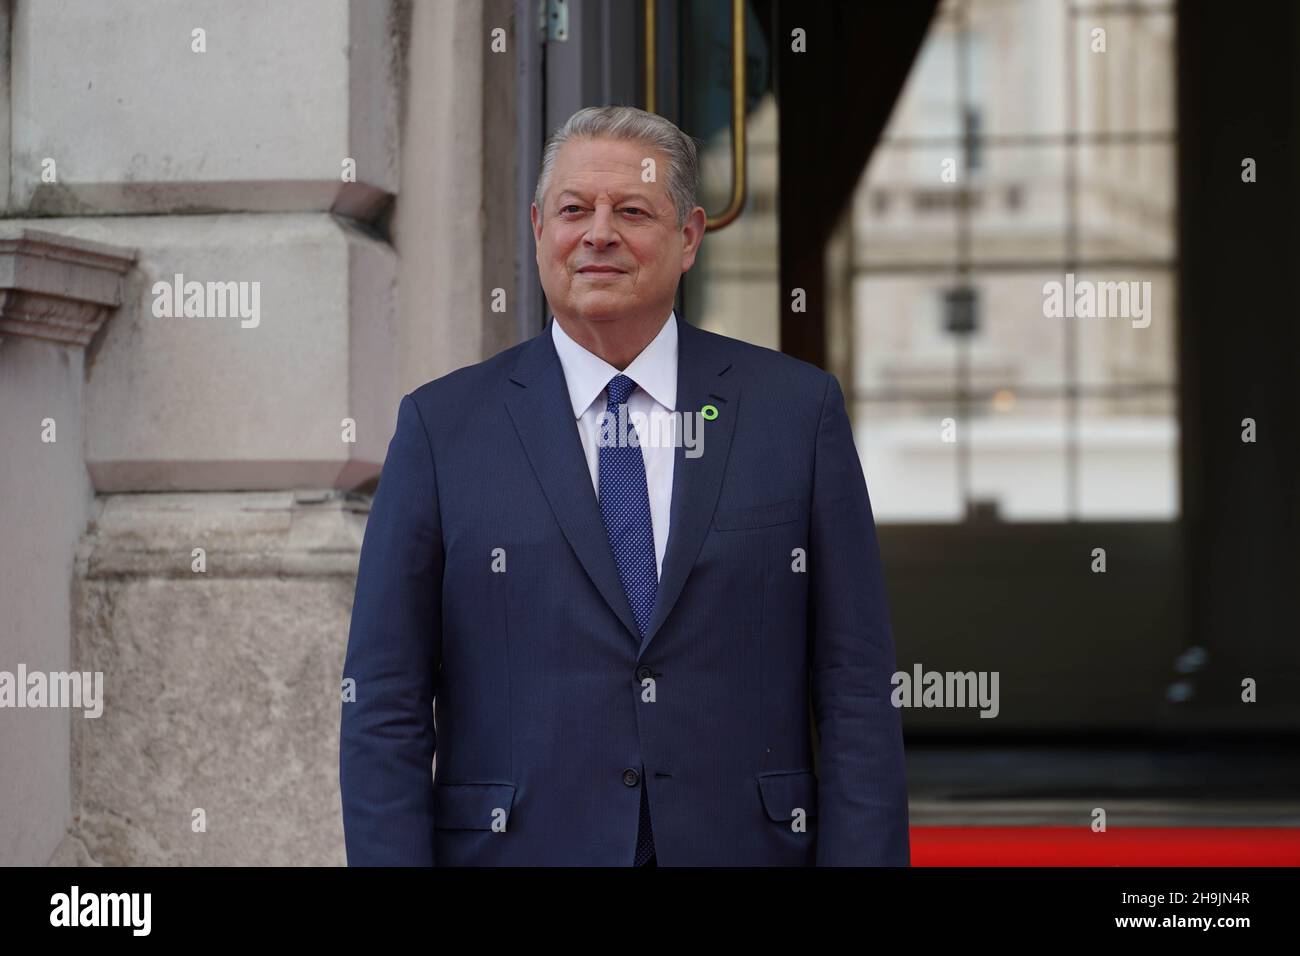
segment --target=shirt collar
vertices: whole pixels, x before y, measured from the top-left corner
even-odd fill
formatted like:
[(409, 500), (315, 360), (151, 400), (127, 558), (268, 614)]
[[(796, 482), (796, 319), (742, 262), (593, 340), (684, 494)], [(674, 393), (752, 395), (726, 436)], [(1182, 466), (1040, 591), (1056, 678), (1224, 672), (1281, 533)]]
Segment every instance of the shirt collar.
[(555, 347), (562, 366), (575, 418), (579, 418), (599, 396), (614, 376), (624, 374), (631, 378), (660, 405), (669, 410), (674, 410), (676, 401), (678, 337), (674, 309), (656, 336), (622, 372), (572, 339), (552, 316), (552, 334)]

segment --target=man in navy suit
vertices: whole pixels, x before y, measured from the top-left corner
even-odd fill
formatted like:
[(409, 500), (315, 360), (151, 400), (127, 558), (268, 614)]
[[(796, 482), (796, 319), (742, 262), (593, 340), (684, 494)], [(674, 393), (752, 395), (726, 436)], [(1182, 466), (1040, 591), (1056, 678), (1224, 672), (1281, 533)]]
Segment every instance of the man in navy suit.
[(458, 370), (404, 395), (365, 532), (343, 678), (340, 779), (349, 865), (908, 865), (908, 821), (900, 713), (890, 703), (895, 662), (883, 574), (871, 508), (841, 389), (833, 376), (805, 362), (680, 322), (673, 309), (677, 284), (694, 263), (707, 218), (695, 201), (698, 169), (694, 142), (670, 122), (639, 109), (606, 106), (578, 111), (547, 143), (532, 211), (537, 263), (552, 315), (543, 333), (480, 364)]

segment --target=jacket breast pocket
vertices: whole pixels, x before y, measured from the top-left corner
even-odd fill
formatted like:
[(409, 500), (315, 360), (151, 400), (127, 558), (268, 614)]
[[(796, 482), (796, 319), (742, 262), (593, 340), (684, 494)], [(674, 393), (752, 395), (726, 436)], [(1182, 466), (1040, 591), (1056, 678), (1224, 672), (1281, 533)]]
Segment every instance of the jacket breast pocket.
[(512, 806), (515, 789), (514, 784), (497, 782), (443, 783), (434, 781), (434, 829), (473, 830), (505, 830)]
[(774, 526), (797, 521), (802, 513), (802, 499), (793, 498), (766, 505), (737, 509), (720, 510), (715, 513), (713, 527), (717, 530), (727, 531), (734, 530), (744, 530)]
[(794, 819), (801, 810), (806, 818), (815, 818), (817, 814), (817, 779), (813, 770), (807, 770), (766, 772), (758, 774), (758, 783), (764, 808), (770, 820), (789, 824)]

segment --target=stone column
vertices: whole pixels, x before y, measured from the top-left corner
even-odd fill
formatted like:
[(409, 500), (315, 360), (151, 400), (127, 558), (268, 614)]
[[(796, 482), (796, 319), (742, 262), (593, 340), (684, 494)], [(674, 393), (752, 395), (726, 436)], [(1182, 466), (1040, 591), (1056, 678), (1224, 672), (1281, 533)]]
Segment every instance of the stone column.
[(69, 731), (85, 719), (83, 709), (13, 707), (28, 689), (15, 683), (21, 667), (30, 673), (69, 673), (73, 668), (70, 585), (77, 543), (90, 513), (93, 495), (83, 456), (83, 384), (85, 351), (122, 300), (123, 282), (136, 251), (66, 237), (10, 223), (0, 224), (0, 666), (13, 694), (0, 711), (0, 865), (41, 865), (48, 861), (65, 834), (73, 811)]

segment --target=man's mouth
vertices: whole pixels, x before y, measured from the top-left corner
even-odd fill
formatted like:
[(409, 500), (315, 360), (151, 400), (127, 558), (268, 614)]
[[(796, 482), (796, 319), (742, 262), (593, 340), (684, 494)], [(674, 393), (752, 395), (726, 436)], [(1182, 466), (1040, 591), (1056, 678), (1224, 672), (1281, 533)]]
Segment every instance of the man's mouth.
[(578, 270), (579, 274), (622, 274), (623, 270), (617, 269), (613, 267), (605, 266), (588, 266)]

